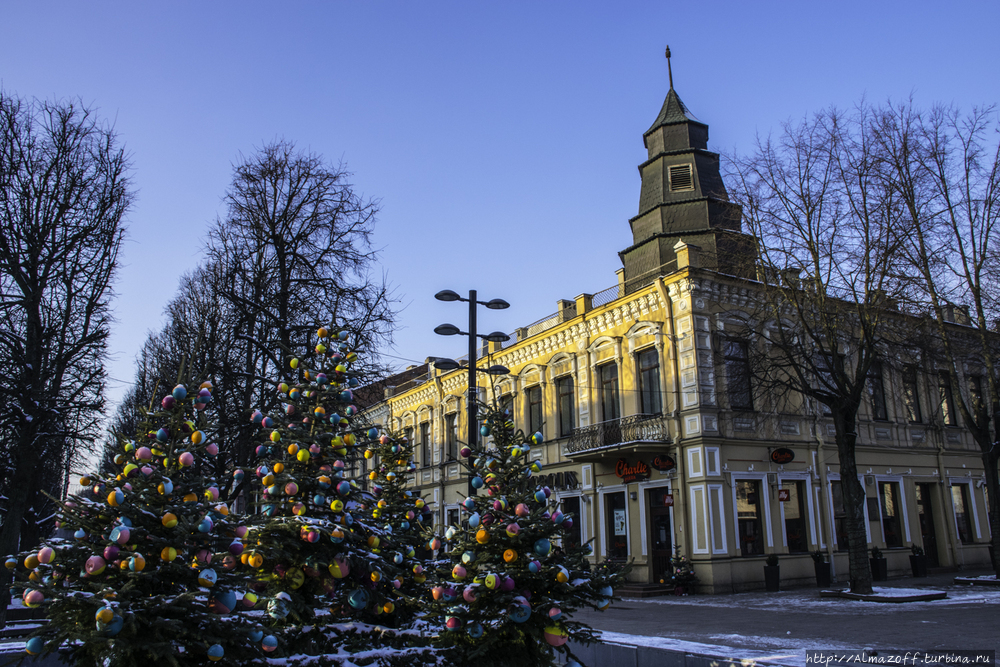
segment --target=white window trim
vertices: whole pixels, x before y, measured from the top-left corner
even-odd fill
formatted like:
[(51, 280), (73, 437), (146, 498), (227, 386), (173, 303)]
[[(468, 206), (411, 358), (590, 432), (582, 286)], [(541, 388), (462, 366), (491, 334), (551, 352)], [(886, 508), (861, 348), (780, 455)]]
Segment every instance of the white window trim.
[(558, 492), (555, 494), (557, 502), (560, 503), (565, 499), (570, 498), (578, 498), (580, 502), (580, 511), (578, 516), (574, 518), (574, 521), (579, 521), (581, 545), (586, 544), (589, 538), (587, 534), (587, 529), (588, 525), (587, 518), (587, 513), (588, 504), (586, 500), (585, 495), (578, 490), (564, 492)]
[(738, 513), (735, 488), (738, 481), (743, 480), (755, 480), (761, 483), (761, 492), (764, 499), (764, 521), (766, 541), (766, 546), (773, 548), (773, 534), (771, 522), (770, 495), (766, 477), (766, 473), (733, 473), (730, 483), (733, 500), (732, 510), (734, 535), (734, 545), (739, 549), (739, 534)]
[[(727, 542), (725, 526), (725, 504), (722, 483), (712, 483), (707, 485), (707, 493), (709, 514), (708, 515), (708, 522), (710, 545), (713, 554), (719, 554), (724, 555), (728, 554)], [(716, 533), (714, 528), (714, 515), (712, 511), (713, 503), (717, 503), (719, 520), (721, 524), (719, 534), (721, 538), (721, 545), (716, 545), (715, 540)]]
[[(599, 515), (598, 523), (602, 525), (601, 532), (601, 557), (608, 558), (607, 546), (608, 528), (606, 518), (606, 509), (605, 496), (612, 493), (621, 493), (625, 494), (626, 527), (626, 537), (628, 537), (630, 521), (629, 500), (626, 487), (624, 485), (611, 488), (606, 488), (599, 491)], [(626, 539), (627, 550), (626, 557), (632, 556), (631, 539)]]
[[(973, 479), (967, 478), (956, 478), (948, 477), (949, 492), (949, 496), (956, 539), (958, 538), (957, 514), (951, 494), (951, 486), (957, 484), (964, 484), (968, 486), (968, 492), (967, 497), (971, 506), (972, 520), (974, 527), (976, 540), (981, 540), (981, 535), (974, 493)], [(959, 540), (958, 546), (972, 546), (963, 544)]]
[(878, 485), (884, 482), (893, 482), (898, 483), (898, 488), (901, 501), (902, 521), (904, 532), (904, 546), (908, 543), (912, 543), (911, 538), (908, 519), (908, 513), (903, 477), (901, 476), (876, 475), (876, 496), (879, 500), (879, 520), (883, 543), (885, 545), (885, 535), (881, 512), (881, 497), (878, 491)]
[[(671, 480), (661, 480), (642, 482), (638, 483), (638, 492), (641, 496), (640, 509), (640, 534), (641, 556), (648, 556), (647, 533), (648, 516), (647, 509), (647, 501), (648, 495), (646, 492), (653, 489), (664, 488), (673, 493)], [(674, 506), (670, 506), (669, 513), (671, 531), (674, 531)], [(675, 543), (675, 536), (672, 536), (671, 545)]]
[[(814, 512), (811, 474), (807, 473), (779, 473), (778, 478), (778, 489), (784, 480), (795, 482), (800, 481), (806, 481), (806, 496), (807, 506), (806, 510), (808, 519), (809, 529), (809, 545), (819, 544), (816, 538), (816, 528), (814, 518)], [(787, 549), (788, 546), (785, 519), (785, 503), (778, 502), (779, 510), (782, 540), (782, 545)]]
[[(708, 554), (711, 550), (711, 530), (709, 525), (708, 530), (705, 536), (705, 548), (698, 548), (698, 536), (700, 529), (697, 518), (697, 509), (700, 505), (702, 512), (706, 519), (706, 523), (710, 524), (711, 518), (708, 512), (708, 504), (707, 497), (708, 495), (707, 484), (703, 483), (689, 485), (689, 504), (691, 516), (690, 521), (692, 554)], [(700, 504), (696, 497), (700, 492), (701, 498)]]
[[(689, 479), (703, 479), (706, 475), (706, 471), (704, 465), (704, 459), (701, 447), (692, 447), (687, 449), (687, 467)], [(698, 473), (693, 472), (695, 468), (694, 461), (697, 461)]]
[(705, 477), (718, 477), (722, 475), (720, 456), (720, 447), (704, 447), (704, 460), (705, 464), (704, 473)]
[[(834, 481), (841, 481), (840, 473), (828, 473), (828, 484), (826, 491), (828, 499), (828, 508), (831, 525), (835, 524), (834, 509), (832, 499), (832, 484), (829, 484)], [(872, 541), (870, 529), (870, 519), (867, 507), (867, 490), (865, 493), (865, 501), (863, 504), (864, 522), (866, 535), (867, 545), (871, 545)], [(863, 490), (865, 487), (864, 480), (864, 476), (859, 474), (858, 478), (862, 485)], [(832, 536), (834, 545), (839, 547), (836, 535), (836, 530)]]

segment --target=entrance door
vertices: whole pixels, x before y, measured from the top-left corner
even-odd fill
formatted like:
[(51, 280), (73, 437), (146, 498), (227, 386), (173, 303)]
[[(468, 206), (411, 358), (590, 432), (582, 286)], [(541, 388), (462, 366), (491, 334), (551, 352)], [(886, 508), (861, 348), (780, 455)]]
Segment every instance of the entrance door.
[(939, 563), (934, 521), (931, 502), (933, 485), (929, 483), (919, 483), (915, 485), (917, 507), (923, 547), (930, 567), (938, 567)]
[(650, 549), (652, 572), (652, 583), (668, 582), (672, 572), (671, 562), (672, 552), (672, 533), (670, 517), (670, 508), (672, 504), (672, 496), (668, 490), (664, 488), (647, 490), (650, 512)]

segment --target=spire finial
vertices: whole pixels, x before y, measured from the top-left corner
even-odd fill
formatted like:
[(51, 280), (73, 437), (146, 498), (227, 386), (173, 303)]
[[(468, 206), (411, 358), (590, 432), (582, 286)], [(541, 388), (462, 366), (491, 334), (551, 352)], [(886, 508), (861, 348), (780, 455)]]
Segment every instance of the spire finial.
[(668, 44), (665, 50), (665, 56), (668, 62), (668, 71), (670, 87), (671, 91), (673, 88), (673, 84), (671, 62), (670, 63), (671, 56), (671, 52)]

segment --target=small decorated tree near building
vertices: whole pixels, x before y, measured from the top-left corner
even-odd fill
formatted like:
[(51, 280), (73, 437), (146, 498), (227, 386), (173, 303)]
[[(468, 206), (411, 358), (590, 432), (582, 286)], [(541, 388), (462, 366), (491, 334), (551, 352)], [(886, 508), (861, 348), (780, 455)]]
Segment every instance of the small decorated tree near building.
[(425, 591), (428, 563), (421, 555), (426, 554), (425, 545), (431, 537), (430, 532), (431, 511), (419, 493), (410, 488), (409, 479), (416, 467), (414, 459), (414, 445), (405, 437), (393, 437), (387, 434), (370, 443), (363, 456), (374, 464), (369, 476), (375, 505), (371, 510), (372, 519), (381, 524), (383, 532), (390, 540), (388, 547), (394, 562), (410, 570), (396, 576), (400, 583), (396, 598), (397, 624), (409, 624), (421, 609), (420, 601)]
[(596, 640), (592, 629), (570, 618), (573, 611), (585, 607), (602, 610), (610, 606), (614, 587), (624, 576), (623, 569), (612, 565), (593, 569), (588, 561), (589, 545), (576, 545), (565, 539), (574, 519), (559, 510), (549, 488), (537, 484), (533, 474), (542, 469), (531, 453), (542, 441), (540, 433), (529, 437), (517, 429), (506, 414), (494, 409), (484, 412), (480, 434), (493, 442), (472, 450), (467, 446), (461, 450), (474, 487), (480, 491), (464, 500), (467, 528), (448, 526), (443, 536), (448, 556), (436, 572), (441, 583), (432, 587), (428, 610), (441, 625), (440, 644), (456, 652), (454, 659), (461, 664), (486, 665), (553, 665), (558, 652), (572, 658), (567, 640), (586, 643)]
[(15, 569), (26, 606), (42, 606), (50, 622), (38, 628), (26, 644), (29, 654), (47, 653), (64, 646), (78, 665), (196, 665), (211, 662), (240, 666), (261, 655), (262, 628), (235, 611), (252, 608), (257, 597), (245, 587), (248, 582), (239, 562), (245, 530), (219, 499), (218, 482), (211, 476), (219, 446), (211, 441), (212, 427), (203, 414), (211, 396), (211, 384), (207, 382), (192, 391), (180, 384), (162, 399), (159, 410), (147, 410), (140, 437), (119, 439), (121, 450), (114, 459), (116, 469), (110, 475), (90, 474), (79, 481), (88, 491), (71, 497), (60, 509), (61, 532), (74, 537), (49, 540), (39, 551), (8, 560), (7, 566)]
[[(421, 651), (419, 646), (405, 648), (411, 638), (405, 632), (387, 631), (381, 626), (400, 626), (400, 618), (413, 617), (406, 604), (400, 606), (403, 585), (412, 586), (415, 553), (403, 539), (407, 531), (394, 516), (402, 508), (393, 490), (391, 511), (350, 477), (354, 465), (359, 463), (368, 447), (392, 447), (374, 427), (356, 424), (353, 390), (359, 384), (351, 369), (358, 351), (351, 349), (347, 332), (323, 328), (318, 331), (319, 344), (308, 354), (289, 359), (289, 380), (277, 387), (284, 406), (284, 414), (266, 415), (255, 411), (250, 418), (261, 426), (264, 443), (257, 448), (259, 459), (256, 474), (262, 484), (256, 506), (260, 512), (251, 523), (245, 560), (256, 574), (255, 590), (266, 600), (267, 623), (274, 627), (282, 645), (275, 655), (296, 656), (299, 660), (324, 655), (328, 665), (334, 654), (356, 654), (381, 647), (398, 649), (396, 659), (403, 659), (405, 651)], [(380, 488), (396, 489), (393, 482)]]

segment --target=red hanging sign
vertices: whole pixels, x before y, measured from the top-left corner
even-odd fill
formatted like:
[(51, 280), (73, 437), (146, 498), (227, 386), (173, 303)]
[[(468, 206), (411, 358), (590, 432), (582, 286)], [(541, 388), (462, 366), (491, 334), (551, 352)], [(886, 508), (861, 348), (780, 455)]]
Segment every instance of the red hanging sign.
[(616, 464), (615, 473), (624, 483), (628, 483), (636, 481), (640, 479), (645, 479), (649, 477), (649, 466), (643, 461), (637, 461), (634, 465), (630, 465), (624, 458), (620, 458)]

